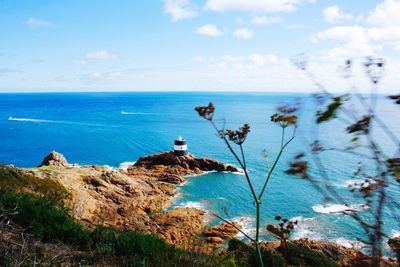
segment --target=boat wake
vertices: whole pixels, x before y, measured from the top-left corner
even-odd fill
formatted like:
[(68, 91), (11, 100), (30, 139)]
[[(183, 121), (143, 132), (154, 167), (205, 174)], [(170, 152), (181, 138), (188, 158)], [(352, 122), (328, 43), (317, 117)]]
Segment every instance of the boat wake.
[[(21, 118), (11, 117), (11, 116), (7, 119), (10, 121), (24, 122), (41, 123), (51, 123), (56, 124), (75, 125), (87, 126), (100, 127), (104, 127), (104, 125), (100, 124), (96, 124), (80, 122), (71, 121), (53, 120), (42, 119), (28, 118)], [(117, 127), (119, 126), (112, 125), (108, 125), (111, 127)]]
[(15, 121), (32, 122), (47, 122), (49, 123), (56, 122), (56, 121), (41, 119), (25, 118), (19, 118), (9, 117), (8, 120), (11, 121)]
[(124, 115), (154, 115), (157, 113), (153, 113), (137, 112), (131, 112), (121, 111), (121, 114)]

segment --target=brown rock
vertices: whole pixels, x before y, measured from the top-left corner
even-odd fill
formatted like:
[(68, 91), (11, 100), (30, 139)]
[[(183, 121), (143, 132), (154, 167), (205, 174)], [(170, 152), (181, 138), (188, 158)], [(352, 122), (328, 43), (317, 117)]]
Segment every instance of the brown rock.
[[(200, 159), (190, 155), (182, 157), (176, 157), (172, 152), (166, 152), (141, 158), (136, 165), (130, 167), (126, 170), (111, 169), (100, 166), (87, 166), (69, 165), (62, 155), (54, 151), (43, 160), (40, 170), (35, 168), (25, 170), (40, 178), (49, 178), (58, 181), (70, 193), (71, 197), (67, 204), (73, 217), (87, 227), (92, 228), (101, 225), (113, 227), (119, 230), (136, 230), (145, 233), (152, 233), (164, 238), (167, 242), (179, 246), (186, 244), (202, 232), (205, 226), (204, 220), (204, 211), (190, 208), (178, 208), (161, 214), (159, 213), (173, 203), (172, 197), (177, 193), (176, 185), (185, 182), (184, 176), (201, 173), (205, 171), (224, 171), (228, 170), (237, 171), (234, 167), (209, 159)], [(229, 229), (221, 229), (222, 236), (231, 236)]]
[(211, 237), (228, 238), (232, 238), (236, 236), (239, 232), (238, 228), (241, 229), (241, 225), (234, 223), (234, 224), (237, 228), (235, 228), (232, 224), (228, 223), (224, 223), (210, 228), (203, 233), (206, 236)]
[[(366, 266), (372, 266), (372, 257), (369, 256), (355, 249), (342, 246), (335, 243), (317, 241), (306, 239), (299, 239), (291, 242), (321, 253), (330, 258), (342, 266), (355, 267)], [(391, 260), (382, 259), (381, 266), (389, 267), (393, 266), (397, 266), (397, 263)]]
[(197, 173), (197, 170), (204, 171), (224, 171), (237, 172), (239, 171), (236, 167), (229, 165), (224, 164), (215, 160), (206, 158), (195, 158), (192, 154), (188, 154), (184, 156), (178, 157), (172, 152), (163, 152), (158, 154), (142, 157), (135, 163), (135, 166), (139, 166), (148, 168), (156, 168), (160, 165), (170, 167), (176, 167), (175, 169), (179, 172), (175, 174), (192, 174)]
[(45, 157), (43, 161), (39, 166), (39, 167), (46, 166), (52, 166), (65, 167), (69, 167), (69, 165), (67, 161), (63, 155), (55, 151), (53, 151)]
[(166, 212), (161, 214), (157, 214), (152, 217), (152, 219), (157, 226), (155, 232), (161, 236), (168, 242), (176, 245), (180, 245), (184, 244), (189, 241), (194, 237), (198, 235), (204, 228), (206, 224), (204, 222), (204, 211), (192, 208), (178, 208)]
[(208, 243), (223, 243), (223, 239), (219, 237), (208, 237), (204, 240)]
[(276, 249), (280, 247), (281, 245), (281, 241), (277, 240), (275, 241), (261, 242), (261, 246), (265, 248), (270, 250), (272, 249)]

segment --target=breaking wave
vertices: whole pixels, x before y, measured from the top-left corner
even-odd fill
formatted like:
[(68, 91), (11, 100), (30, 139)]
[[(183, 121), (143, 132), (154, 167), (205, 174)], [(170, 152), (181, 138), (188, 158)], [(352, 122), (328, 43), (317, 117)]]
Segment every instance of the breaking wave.
[(365, 248), (365, 244), (359, 241), (354, 240), (350, 240), (343, 237), (340, 237), (333, 240), (332, 241), (337, 244), (345, 247), (350, 248), (356, 249), (361, 251), (361, 250)]
[[(255, 224), (255, 220), (256, 221), (254, 217), (246, 216), (239, 216), (241, 217), (236, 217), (232, 219), (232, 221), (242, 226), (241, 230), (245, 233), (251, 237), (254, 237), (256, 232)], [(243, 233), (239, 232), (236, 236), (236, 237), (241, 239), (245, 237)]]
[(291, 235), (291, 239), (295, 239), (309, 238), (315, 240), (321, 240), (324, 238), (323, 231), (324, 231), (323, 227), (319, 224), (319, 220), (316, 218), (305, 218), (301, 216), (296, 216), (298, 217), (291, 218), (290, 221), (296, 221), (298, 222), (293, 231)]
[(136, 161), (132, 162), (123, 162), (119, 164), (118, 169), (121, 169), (126, 171), (128, 168), (136, 163)]
[(205, 205), (203, 203), (199, 202), (191, 201), (187, 201), (189, 202), (185, 202), (179, 205), (178, 206), (178, 207), (189, 208), (194, 208), (198, 209), (205, 210)]
[(356, 204), (348, 206), (340, 204), (326, 204), (324, 205), (319, 204), (312, 206), (312, 208), (315, 212), (325, 214), (334, 213), (338, 213), (353, 212), (360, 211), (366, 209), (368, 209), (368, 206), (364, 204)]

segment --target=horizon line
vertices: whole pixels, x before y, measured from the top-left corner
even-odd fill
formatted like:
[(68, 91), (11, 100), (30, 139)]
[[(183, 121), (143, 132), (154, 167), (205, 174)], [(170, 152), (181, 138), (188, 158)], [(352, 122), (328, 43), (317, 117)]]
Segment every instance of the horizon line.
[[(85, 93), (83, 94), (92, 93), (250, 93), (273, 94), (308, 94), (319, 93), (316, 91), (306, 91), (302, 92), (284, 91), (285, 92), (277, 91), (264, 91), (242, 90), (238, 91), (236, 90), (232, 91), (228, 90), (216, 91), (201, 91), (195, 90), (191, 91), (173, 90), (159, 90), (161, 91), (153, 90), (147, 91), (143, 90), (121, 91), (109, 91), (105, 90), (103, 91), (29, 91), (31, 92), (25, 91), (0, 91), (0, 94), (57, 94), (66, 93), (70, 94), (77, 93)], [(378, 95), (387, 96), (393, 93), (389, 93), (377, 92), (372, 95)], [(361, 92), (362, 95), (367, 95), (372, 93), (366, 92)], [(331, 93), (344, 94), (350, 94), (348, 93), (343, 93), (333, 92)]]

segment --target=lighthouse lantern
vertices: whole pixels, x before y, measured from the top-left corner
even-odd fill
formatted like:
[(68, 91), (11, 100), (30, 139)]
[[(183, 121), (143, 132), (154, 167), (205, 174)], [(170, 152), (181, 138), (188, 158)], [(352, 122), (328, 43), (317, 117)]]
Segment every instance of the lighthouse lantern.
[(174, 154), (177, 156), (183, 156), (187, 155), (188, 151), (187, 150), (187, 145), (185, 140), (180, 136), (175, 140), (174, 145)]

